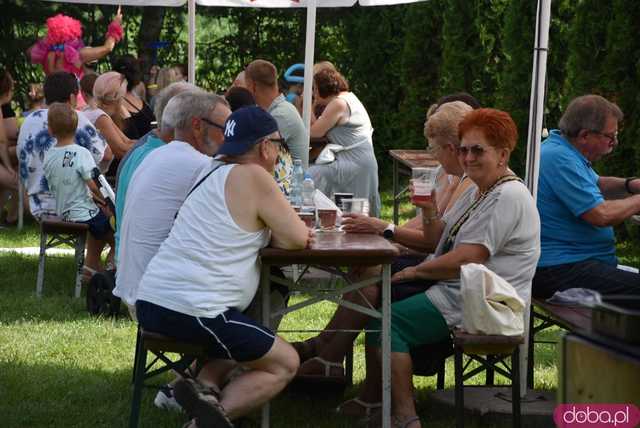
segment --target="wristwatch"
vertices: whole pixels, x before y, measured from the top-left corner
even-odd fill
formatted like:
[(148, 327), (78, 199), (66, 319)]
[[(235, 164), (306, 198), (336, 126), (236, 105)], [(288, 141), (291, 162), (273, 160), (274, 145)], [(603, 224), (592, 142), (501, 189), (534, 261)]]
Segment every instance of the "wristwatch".
[(624, 186), (627, 193), (634, 194), (630, 187), (630, 183), (635, 180), (639, 178), (635, 177), (630, 177), (625, 179)]
[(396, 227), (394, 223), (389, 223), (382, 233), (382, 236), (386, 239), (392, 240), (394, 237), (395, 233), (395, 229)]

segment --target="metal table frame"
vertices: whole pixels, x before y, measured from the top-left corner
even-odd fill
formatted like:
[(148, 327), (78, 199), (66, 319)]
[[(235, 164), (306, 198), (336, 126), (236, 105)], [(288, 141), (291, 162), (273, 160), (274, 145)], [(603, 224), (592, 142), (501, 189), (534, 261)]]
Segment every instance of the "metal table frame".
[[(387, 241), (376, 235), (340, 234), (345, 242), (340, 243), (341, 236), (323, 237), (321, 233), (316, 236), (316, 242), (311, 249), (296, 251), (279, 250), (270, 248), (262, 250), (261, 282), (262, 304), (262, 323), (269, 328), (272, 319), (326, 300), (366, 314), (370, 316), (382, 319), (382, 398), (383, 428), (390, 428), (391, 406), (390, 325), (391, 306), (390, 279), (391, 275), (390, 264), (398, 253), (396, 248)], [(279, 283), (300, 291), (300, 281), (311, 266), (342, 275), (338, 267), (359, 266), (364, 265), (382, 265), (381, 277), (370, 278), (354, 283), (322, 290), (301, 289), (312, 296), (308, 299), (271, 314), (270, 304), (271, 282)], [(377, 310), (372, 306), (367, 307), (343, 300), (343, 294), (380, 282), (382, 286), (381, 310)], [(276, 277), (271, 275), (271, 266), (284, 266), (294, 264), (304, 264), (300, 277), (293, 281)], [(269, 428), (270, 407), (268, 402), (263, 405), (261, 427)], [(366, 239), (374, 246), (356, 248), (353, 244)]]

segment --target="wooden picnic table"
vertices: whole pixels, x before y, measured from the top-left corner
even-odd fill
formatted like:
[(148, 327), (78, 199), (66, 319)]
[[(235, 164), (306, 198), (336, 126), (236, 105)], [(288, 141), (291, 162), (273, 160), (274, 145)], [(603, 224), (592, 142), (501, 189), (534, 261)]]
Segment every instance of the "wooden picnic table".
[(579, 402), (615, 402), (640, 404), (640, 345), (629, 343), (595, 331), (593, 327), (593, 309), (588, 307), (556, 305), (536, 300), (536, 306), (541, 309), (562, 327), (567, 329), (568, 333), (564, 334), (560, 342), (560, 370), (558, 376), (558, 403)]
[(399, 175), (411, 177), (413, 168), (439, 166), (439, 162), (426, 150), (398, 150), (389, 150), (389, 154), (393, 160), (393, 220), (394, 224), (398, 225), (398, 211), (399, 201), (407, 191), (408, 185), (399, 190)]
[[(272, 319), (325, 300), (330, 301), (376, 318), (382, 318), (382, 390), (383, 428), (390, 428), (391, 390), (390, 375), (390, 317), (391, 311), (390, 276), (390, 264), (399, 254), (398, 249), (386, 239), (374, 234), (361, 234), (338, 232), (317, 232), (312, 248), (294, 251), (271, 248), (264, 248), (260, 253), (262, 265), (261, 270), (262, 315), (264, 325), (270, 327)], [(271, 266), (284, 266), (294, 264), (300, 264), (317, 268), (325, 268), (331, 272), (336, 272), (342, 267), (369, 265), (382, 265), (381, 276), (377, 278), (370, 278), (355, 283), (341, 284), (316, 292), (301, 285), (300, 277), (292, 281), (271, 276)], [(270, 305), (271, 281), (287, 284), (290, 288), (307, 292), (312, 296), (304, 300), (272, 314)], [(344, 301), (342, 295), (370, 285), (379, 281), (383, 286), (380, 310)], [(269, 404), (265, 403), (262, 410), (262, 428), (269, 427)], [(308, 269), (302, 268), (302, 277)]]

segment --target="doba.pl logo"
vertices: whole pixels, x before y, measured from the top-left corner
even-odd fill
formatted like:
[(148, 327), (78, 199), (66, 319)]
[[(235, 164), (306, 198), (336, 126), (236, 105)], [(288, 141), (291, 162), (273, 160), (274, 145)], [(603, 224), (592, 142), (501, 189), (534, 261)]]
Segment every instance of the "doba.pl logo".
[(611, 427), (622, 428), (635, 428), (640, 422), (640, 410), (633, 404), (562, 404), (557, 406), (554, 411), (554, 421), (557, 427), (562, 428), (581, 428), (585, 427), (596, 428), (607, 428)]

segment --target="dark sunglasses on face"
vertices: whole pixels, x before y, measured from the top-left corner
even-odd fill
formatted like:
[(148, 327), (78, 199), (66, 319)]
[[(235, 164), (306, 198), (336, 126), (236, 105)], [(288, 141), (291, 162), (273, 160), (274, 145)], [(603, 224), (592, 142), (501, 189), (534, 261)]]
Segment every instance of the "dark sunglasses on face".
[(216, 123), (207, 118), (201, 117), (203, 118), (200, 118), (203, 122), (209, 125), (224, 131), (225, 127), (222, 125)]
[(466, 146), (460, 146), (456, 148), (457, 154), (460, 156), (466, 156), (470, 152), (473, 156), (478, 157), (482, 156), (485, 152), (487, 149), (481, 145), (477, 144), (476, 145)]

